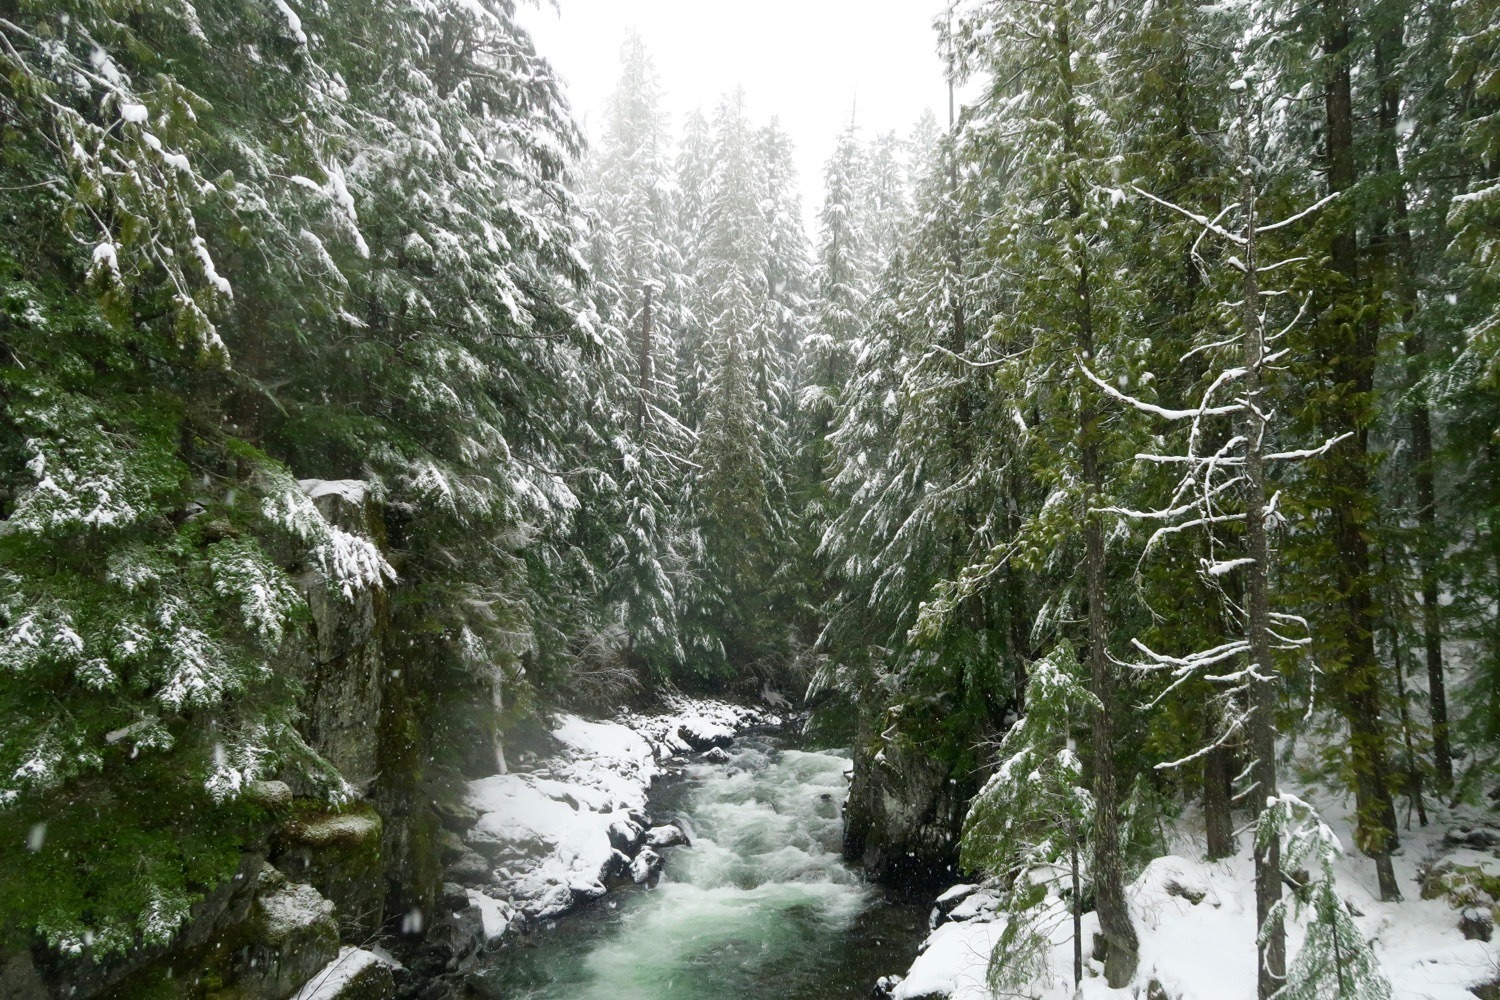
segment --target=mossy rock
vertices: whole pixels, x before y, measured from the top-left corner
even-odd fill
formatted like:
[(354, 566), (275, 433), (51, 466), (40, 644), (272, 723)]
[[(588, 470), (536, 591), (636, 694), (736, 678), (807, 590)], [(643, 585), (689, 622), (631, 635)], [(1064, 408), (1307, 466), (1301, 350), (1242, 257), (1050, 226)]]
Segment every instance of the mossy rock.
[(1420, 880), (1420, 895), (1425, 900), (1445, 899), (1456, 909), (1471, 907), (1493, 907), (1500, 898), (1500, 862), (1484, 861), (1473, 864), (1464, 864), (1450, 858), (1436, 863), (1423, 873)]
[(277, 868), (294, 880), (308, 883), (333, 902), (337, 908), (342, 936), (347, 939), (362, 939), (380, 929), (385, 891), (382, 840), (384, 825), (381, 816), (368, 804), (359, 804), (339, 812), (318, 811), (301, 804), (279, 831), (271, 859)]
[(310, 885), (290, 882), (279, 872), (268, 870), (255, 901), (248, 929), (250, 944), (241, 961), (236, 984), (247, 998), (283, 998), (293, 994), (339, 953), (338, 929), (333, 919), (334, 905)]

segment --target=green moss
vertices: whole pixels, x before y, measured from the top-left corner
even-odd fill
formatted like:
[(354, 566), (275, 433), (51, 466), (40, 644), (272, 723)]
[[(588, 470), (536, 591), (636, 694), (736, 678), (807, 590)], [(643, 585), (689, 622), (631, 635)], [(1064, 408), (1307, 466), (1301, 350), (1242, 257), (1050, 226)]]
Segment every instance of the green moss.
[(1460, 909), (1480, 905), (1494, 905), (1494, 901), (1500, 900), (1500, 866), (1483, 864), (1479, 865), (1461, 865), (1443, 861), (1421, 879), (1421, 895), (1423, 899), (1446, 899), (1452, 907)]

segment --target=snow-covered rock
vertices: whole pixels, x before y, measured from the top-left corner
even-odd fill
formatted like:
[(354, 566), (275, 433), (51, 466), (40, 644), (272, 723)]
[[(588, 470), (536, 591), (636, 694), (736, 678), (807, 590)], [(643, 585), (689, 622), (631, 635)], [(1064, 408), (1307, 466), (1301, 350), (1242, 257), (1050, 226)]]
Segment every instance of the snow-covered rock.
[(636, 884), (654, 884), (666, 862), (662, 857), (649, 847), (644, 847), (631, 863), (631, 871), (632, 877)]
[(466, 891), (470, 904), (480, 913), (482, 930), (486, 941), (493, 942), (499, 940), (506, 932), (517, 916), (517, 912), (508, 902), (495, 899), (476, 889), (470, 888)]
[(645, 838), (645, 832), (640, 825), (628, 818), (618, 819), (611, 823), (607, 830), (607, 834), (612, 847), (617, 850), (628, 855), (632, 855), (639, 849)]
[(251, 944), (238, 985), (249, 996), (289, 996), (339, 955), (338, 929), (334, 919), (334, 905), (310, 885), (289, 882), (283, 874), (268, 867), (260, 873), (251, 914)]
[(732, 744), (735, 734), (734, 728), (721, 723), (701, 718), (694, 718), (684, 722), (679, 726), (678, 733), (682, 739), (692, 750), (700, 752), (726, 748)]
[(894, 1000), (923, 1000), (927, 998), (950, 997), (956, 1000), (993, 1000), (987, 985), (988, 958), (1004, 927), (1001, 922), (949, 922), (938, 928), (925, 942), (922, 952), (891, 994)]
[(997, 911), (998, 902), (995, 896), (989, 893), (980, 891), (968, 895), (951, 908), (946, 914), (947, 920), (958, 922), (993, 919)]
[(672, 824), (661, 826), (653, 827), (646, 833), (646, 843), (651, 847), (656, 849), (682, 845), (690, 845), (690, 838), (679, 826)]
[(390, 962), (374, 952), (346, 946), (329, 964), (300, 989), (292, 1000), (387, 1000), (395, 995), (396, 988)]

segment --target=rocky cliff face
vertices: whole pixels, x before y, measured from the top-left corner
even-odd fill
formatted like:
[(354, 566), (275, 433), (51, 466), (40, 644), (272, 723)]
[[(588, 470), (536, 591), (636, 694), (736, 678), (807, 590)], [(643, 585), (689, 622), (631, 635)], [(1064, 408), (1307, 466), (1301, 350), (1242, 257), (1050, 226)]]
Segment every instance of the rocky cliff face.
[(891, 743), (874, 748), (867, 740), (855, 749), (853, 777), (845, 809), (844, 852), (847, 860), (862, 865), (872, 878), (885, 883), (921, 884), (951, 881), (957, 869), (958, 842), (966, 806), (973, 792), (972, 782), (955, 776), (950, 766), (916, 751)]
[[(347, 782), (363, 795), (371, 792), (379, 769), (378, 727), (387, 679), (385, 641), (390, 627), (389, 595), (385, 590), (363, 591), (350, 600), (330, 590), (316, 573), (310, 573), (302, 583), (312, 616), (312, 628), (303, 654), (294, 662), (291, 672), (303, 687), (301, 730), (310, 746), (338, 768)], [(381, 509), (366, 493), (363, 483), (306, 481), (301, 485), (332, 524), (385, 546), (385, 531)], [(297, 793), (308, 794), (312, 790), (297, 788)]]

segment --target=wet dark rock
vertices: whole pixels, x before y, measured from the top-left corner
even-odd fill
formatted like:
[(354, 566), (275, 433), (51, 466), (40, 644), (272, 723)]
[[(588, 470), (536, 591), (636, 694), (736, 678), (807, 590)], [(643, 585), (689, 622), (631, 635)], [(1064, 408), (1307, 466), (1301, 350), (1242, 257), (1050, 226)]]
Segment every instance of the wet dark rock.
[[(389, 629), (389, 595), (385, 588), (369, 588), (346, 600), (316, 572), (309, 574), (302, 587), (311, 615), (312, 645), (289, 666), (301, 689), (299, 730), (313, 749), (335, 766), (351, 786), (365, 793), (382, 771), (379, 728), (370, 721), (380, 717), (387, 694), (388, 667), (383, 645)], [(381, 543), (386, 537), (381, 507), (362, 482), (303, 480), (300, 485), (330, 524)], [(317, 795), (322, 790), (300, 778), (293, 780), (293, 791), (300, 795)]]
[(445, 877), (453, 882), (466, 886), (479, 886), (489, 882), (492, 875), (491, 864), (481, 855), (472, 851), (467, 851), (456, 860), (448, 865), (445, 870)]
[(284, 824), (274, 841), (271, 862), (293, 880), (309, 884), (335, 905), (344, 937), (361, 940), (379, 930), (386, 890), (382, 843), (383, 821), (371, 806), (361, 803), (339, 813), (308, 813)]
[(714, 747), (706, 751), (703, 756), (705, 761), (715, 764), (727, 764), (730, 760), (728, 753), (723, 749), (719, 747)]
[(850, 791), (845, 807), (844, 854), (847, 859), (862, 866), (874, 880), (884, 883), (917, 886), (951, 880), (957, 864), (958, 840), (967, 803), (973, 789), (970, 782), (957, 780), (951, 766), (917, 750), (888, 744), (877, 754), (866, 748), (856, 751)]
[(262, 875), (250, 919), (251, 941), (236, 985), (244, 996), (275, 998), (290, 996), (336, 957), (339, 951), (338, 929), (334, 919), (334, 905), (309, 884), (291, 882), (276, 869), (266, 869)]
[(616, 888), (634, 883), (632, 869), (632, 859), (616, 848), (601, 867), (599, 875), (601, 882), (608, 888)]
[(891, 1000), (895, 993), (896, 989), (903, 981), (904, 977), (899, 975), (881, 976), (873, 986), (869, 994), (870, 1000)]
[(1488, 826), (1461, 824), (1446, 832), (1443, 839), (1445, 845), (1451, 847), (1467, 847), (1479, 850), (1491, 850), (1500, 846), (1500, 830)]
[(444, 864), (451, 864), (470, 850), (465, 844), (461, 836), (452, 830), (446, 828), (439, 831), (437, 842), (440, 854), (440, 858)]
[(581, 905), (603, 897), (608, 891), (607, 887), (601, 882), (578, 882), (570, 885), (575, 901), (575, 905)]
[(17, 950), (13, 952), (0, 953), (0, 997), (4, 1000), (50, 1000), (50, 995), (29, 951)]
[(478, 822), (479, 814), (472, 806), (460, 800), (440, 801), (435, 805), (438, 816), (444, 829), (461, 834), (465, 833)]

